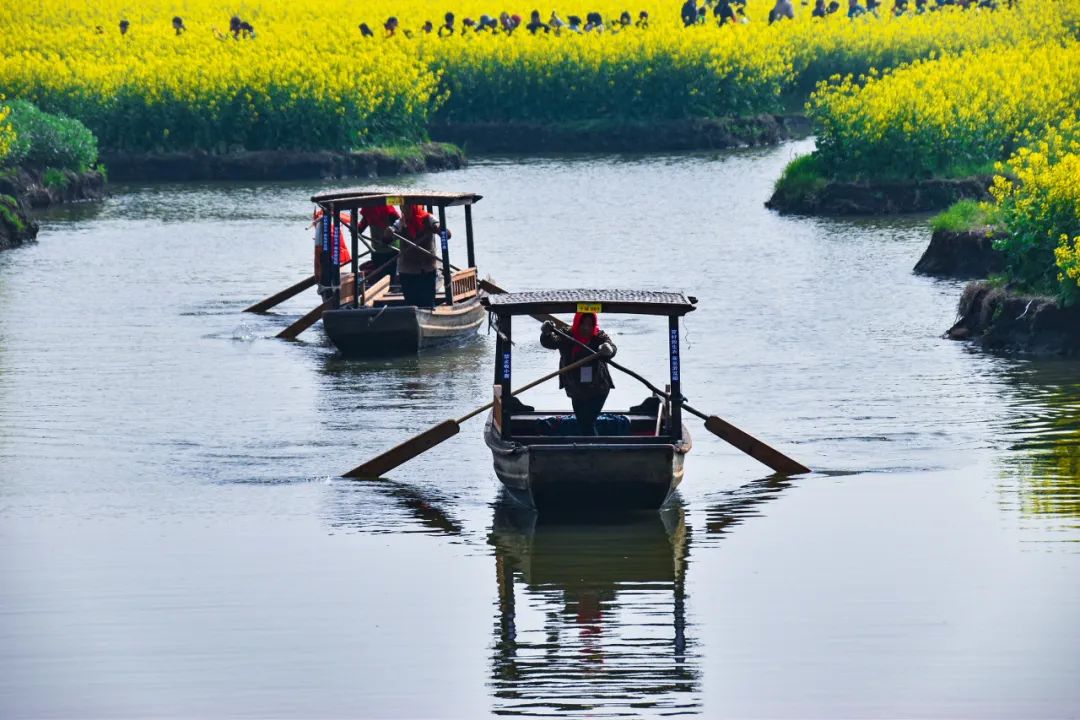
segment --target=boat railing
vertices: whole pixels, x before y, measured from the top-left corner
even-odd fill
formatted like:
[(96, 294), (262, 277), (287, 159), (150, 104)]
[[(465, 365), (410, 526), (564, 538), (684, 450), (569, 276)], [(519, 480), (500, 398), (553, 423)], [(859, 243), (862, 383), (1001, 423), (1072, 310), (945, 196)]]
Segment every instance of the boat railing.
[(457, 271), (451, 277), (451, 283), (452, 301), (455, 302), (477, 296), (478, 286), (477, 268), (473, 267)]

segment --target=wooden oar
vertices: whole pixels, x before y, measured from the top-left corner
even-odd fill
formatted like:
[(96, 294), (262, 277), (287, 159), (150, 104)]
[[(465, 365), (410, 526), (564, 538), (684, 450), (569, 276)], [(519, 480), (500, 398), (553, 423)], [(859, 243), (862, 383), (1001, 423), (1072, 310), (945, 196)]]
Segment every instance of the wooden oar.
[(322, 317), (323, 313), (333, 305), (332, 299), (327, 299), (321, 304), (281, 331), (275, 337), (279, 339), (294, 340), (303, 332), (310, 327)]
[[(458, 419), (449, 419), (442, 422), (345, 473), (342, 477), (353, 478), (375, 479), (382, 477), (387, 473), (457, 434), (462, 423), (494, 407), (493, 401), (475, 409)], [(589, 355), (554, 372), (548, 374), (511, 392), (511, 397), (593, 360), (600, 355), (589, 349)]]
[[(790, 475), (809, 473), (810, 469), (728, 422), (717, 416), (703, 413), (683, 402), (682, 408), (705, 421), (706, 429), (748, 455), (781, 474)], [(602, 360), (611, 366), (636, 379), (657, 395), (663, 397), (670, 402), (671, 396), (658, 388), (640, 375), (609, 358), (601, 356)], [(592, 351), (589, 347), (569, 334), (556, 327), (556, 332), (582, 348)]]
[[(310, 327), (321, 318), (325, 311), (332, 307), (332, 301), (328, 299), (280, 332), (275, 337), (279, 339), (294, 340), (303, 332)], [(375, 270), (370, 274), (377, 275), (387, 268), (392, 263), (396, 262), (396, 258), (392, 258)], [(354, 277), (353, 283), (354, 287), (353, 291), (354, 295), (349, 297), (354, 297), (357, 291), (355, 286), (356, 284)]]
[[(262, 313), (307, 289), (316, 285), (317, 281), (313, 274), (303, 280), (267, 298), (244, 309), (243, 312)], [(370, 251), (358, 254), (357, 260), (370, 254)], [(350, 264), (351, 262), (339, 265), (339, 267), (344, 267)]]

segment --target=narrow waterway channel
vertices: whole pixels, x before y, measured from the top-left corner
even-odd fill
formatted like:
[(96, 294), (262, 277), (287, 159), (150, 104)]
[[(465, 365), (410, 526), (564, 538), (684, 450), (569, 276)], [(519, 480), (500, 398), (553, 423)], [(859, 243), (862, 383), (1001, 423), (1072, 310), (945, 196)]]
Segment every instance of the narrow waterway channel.
[[(298, 280), (310, 270), (309, 196), (326, 184), (210, 184), (116, 188), (106, 203), (50, 213), (36, 244), (0, 255), (0, 716), (481, 717), (491, 715), (915, 716), (1058, 717), (1075, 714), (1080, 700), (1080, 365), (987, 355), (939, 337), (953, 319), (961, 285), (910, 273), (929, 237), (924, 219), (815, 219), (778, 216), (762, 207), (781, 168), (806, 142), (771, 149), (675, 156), (481, 159), (465, 170), (402, 179), (408, 185), (481, 193), (475, 212), (480, 270), (510, 289), (607, 286), (680, 289), (700, 299), (686, 323), (682, 382), (690, 401), (763, 437), (819, 472), (790, 482), (770, 482), (764, 469), (694, 424), (695, 442), (679, 497), (666, 512), (613, 523), (554, 525), (502, 506), (478, 419), (457, 437), (395, 472), (391, 483), (353, 483), (332, 477), (430, 424), (482, 404), (490, 393), (493, 338), (485, 334), (449, 351), (396, 361), (359, 362), (338, 360), (317, 326), (292, 345), (271, 336), (316, 303), (313, 291), (262, 317), (239, 313), (249, 303)], [(601, 316), (623, 363), (662, 383), (667, 364), (664, 321)], [(523, 381), (552, 370), (558, 359), (521, 330), (514, 374)], [(646, 392), (618, 376), (610, 406), (637, 403)], [(552, 384), (525, 397), (551, 407), (566, 403)]]

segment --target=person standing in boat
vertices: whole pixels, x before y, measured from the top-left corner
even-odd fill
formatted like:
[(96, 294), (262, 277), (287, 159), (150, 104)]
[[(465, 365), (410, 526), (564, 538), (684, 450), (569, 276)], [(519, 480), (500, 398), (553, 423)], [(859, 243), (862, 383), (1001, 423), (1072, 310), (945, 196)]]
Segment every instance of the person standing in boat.
[[(579, 433), (583, 436), (597, 436), (596, 421), (602, 410), (609, 392), (614, 386), (607, 365), (598, 358), (572, 371), (559, 375), (559, 384), (570, 398), (579, 427)], [(560, 351), (560, 369), (586, 356), (587, 352), (579, 343), (588, 347), (606, 359), (615, 356), (616, 348), (610, 337), (598, 327), (596, 313), (580, 312), (575, 314), (570, 333), (576, 342), (557, 332), (554, 324), (550, 321), (543, 323), (540, 340), (542, 347)]]
[(401, 211), (400, 230), (401, 236), (410, 242), (400, 242), (397, 267), (398, 277), (406, 305), (411, 305), (422, 308), (430, 308), (434, 307), (436, 270), (435, 237), (440, 231), (439, 222), (420, 205), (404, 204)]
[(392, 205), (380, 205), (382, 206), (365, 207), (360, 210), (360, 219), (357, 231), (361, 233), (370, 229), (371, 247), (371, 262), (378, 272), (366, 278), (368, 283), (373, 283), (389, 273), (392, 283), (396, 281), (396, 265), (394, 261), (398, 254), (398, 242), (393, 236), (392, 226), (400, 219), (400, 212)]

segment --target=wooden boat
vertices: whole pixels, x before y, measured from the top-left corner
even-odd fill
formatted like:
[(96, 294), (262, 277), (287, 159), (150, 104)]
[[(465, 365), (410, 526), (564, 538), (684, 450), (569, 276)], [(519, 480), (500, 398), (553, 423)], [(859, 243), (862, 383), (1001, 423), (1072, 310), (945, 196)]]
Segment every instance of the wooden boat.
[[(495, 472), (510, 494), (521, 503), (539, 509), (593, 508), (602, 509), (656, 509), (663, 505), (683, 478), (684, 457), (693, 443), (683, 423), (680, 378), (679, 318), (694, 309), (694, 300), (680, 293), (603, 290), (573, 290), (489, 295), (480, 303), (497, 317), (495, 403), (485, 426), (485, 439), (493, 455)], [(618, 433), (598, 425), (598, 431), (613, 433), (594, 437), (568, 436), (550, 432), (555, 419), (567, 420), (573, 417), (562, 411), (538, 411), (523, 405), (511, 396), (512, 318), (523, 314), (544, 317), (551, 313), (572, 313), (576, 311), (667, 316), (668, 324), (667, 342), (670, 364), (669, 401), (653, 395), (640, 405), (626, 410), (604, 410), (621, 417)]]
[[(323, 211), (321, 224), (323, 287), (331, 289), (331, 306), (322, 315), (324, 330), (328, 338), (343, 355), (354, 357), (416, 353), (420, 349), (471, 336), (483, 324), (485, 312), (480, 302), (482, 296), (476, 267), (471, 208), (482, 197), (476, 194), (408, 190), (404, 191), (352, 189), (318, 194), (311, 198)], [(460, 269), (451, 265), (447, 232), (442, 236), (440, 286), (432, 309), (406, 305), (399, 287), (391, 285), (389, 276), (383, 276), (369, 286), (358, 262), (360, 237), (357, 231), (360, 208), (400, 204), (426, 205), (429, 212), (436, 208), (441, 228), (447, 228), (447, 208), (463, 206), (468, 267)], [(351, 240), (352, 272), (342, 275), (336, 257), (337, 245), (330, 240), (341, 235), (342, 214), (346, 217)]]

